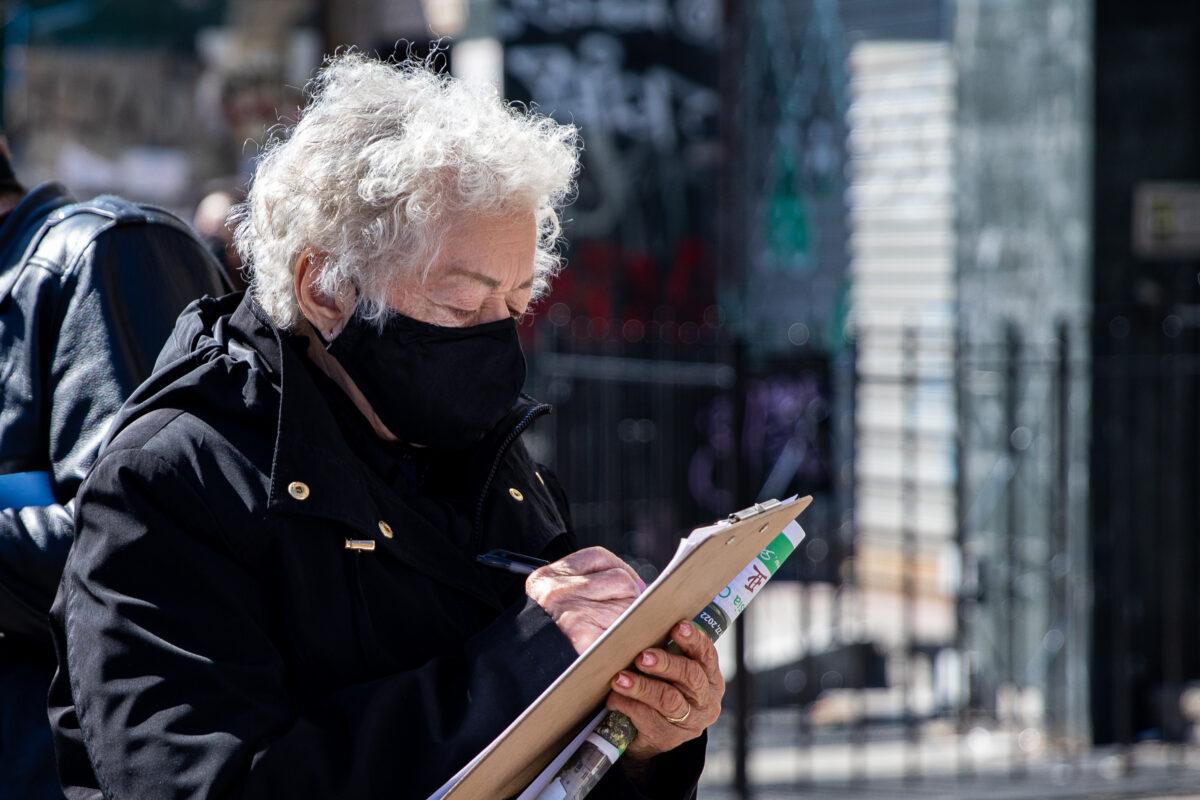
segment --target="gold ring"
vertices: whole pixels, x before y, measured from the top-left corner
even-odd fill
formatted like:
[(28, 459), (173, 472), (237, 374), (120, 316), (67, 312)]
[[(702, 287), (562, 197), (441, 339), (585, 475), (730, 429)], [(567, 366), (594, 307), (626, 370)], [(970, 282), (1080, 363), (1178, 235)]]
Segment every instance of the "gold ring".
[(686, 721), (690, 715), (692, 709), (690, 705), (684, 715), (678, 718), (674, 718), (664, 715), (663, 714), (665, 720), (674, 725), (680, 725)]

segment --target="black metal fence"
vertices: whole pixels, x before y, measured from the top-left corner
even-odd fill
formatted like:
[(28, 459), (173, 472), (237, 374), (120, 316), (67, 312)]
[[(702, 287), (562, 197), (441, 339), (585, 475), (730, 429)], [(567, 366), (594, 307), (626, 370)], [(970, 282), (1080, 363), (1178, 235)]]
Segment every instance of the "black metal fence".
[[(766, 598), (747, 613), (722, 658), (730, 678), (726, 713), (712, 735), (709, 796), (782, 796), (839, 789), (896, 792), (951, 783), (953, 797), (1016, 779), (1082, 787), (1083, 795), (1161, 763), (1175, 780), (1187, 773), (1187, 680), (1195, 650), (1180, 608), (1196, 591), (1177, 556), (1196, 550), (1185, 529), (1188, 488), (1184, 442), (1169, 437), (1200, 370), (1200, 355), (1139, 362), (1119, 355), (1094, 363), (1087, 332), (1061, 324), (1047, 340), (1026, 341), (1014, 326), (971, 341), (942, 328), (863, 329), (843, 352), (831, 357), (802, 349), (765, 354), (720, 327), (560, 317), (536, 328), (531, 389), (557, 407), (534, 446), (567, 487), (581, 539), (606, 545), (651, 574), (690, 528), (761, 497), (814, 493), (816, 501), (803, 520), (809, 538)], [(1137, 496), (1174, 525), (1168, 546), (1153, 562), (1161, 566), (1154, 614), (1125, 594), (1120, 575), (1139, 566)], [(1120, 751), (1094, 750), (1094, 718), (1111, 716)], [(1128, 438), (1144, 431), (1147, 407), (1156, 407), (1154, 452)], [(1133, 745), (1148, 738), (1164, 745), (1139, 761)], [(1153, 633), (1139, 633), (1133, 626), (1153, 616)], [(1093, 430), (1105, 439), (1104, 455), (1092, 444)], [(1159, 489), (1144, 488), (1146, 464)], [(1098, 653), (1117, 660), (1097, 669)], [(1130, 417), (1121, 402), (1141, 409)]]

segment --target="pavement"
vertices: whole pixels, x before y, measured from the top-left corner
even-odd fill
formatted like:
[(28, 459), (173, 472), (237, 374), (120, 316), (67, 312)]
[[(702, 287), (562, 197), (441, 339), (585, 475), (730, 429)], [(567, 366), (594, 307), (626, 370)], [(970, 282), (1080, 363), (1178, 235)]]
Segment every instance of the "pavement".
[[(925, 800), (1116, 800), (1120, 798), (1200, 799), (1200, 748), (1147, 742), (1126, 750), (1096, 747), (1070, 757), (1048, 746), (1036, 735), (977, 728), (961, 736), (948, 726), (928, 725), (910, 739), (902, 726), (861, 732), (798, 729), (785, 713), (756, 718), (748, 771), (754, 800), (814, 799), (825, 800), (900, 800), (907, 797)], [(730, 731), (720, 723), (710, 734), (709, 754), (698, 800), (741, 800), (730, 790), (734, 768)]]

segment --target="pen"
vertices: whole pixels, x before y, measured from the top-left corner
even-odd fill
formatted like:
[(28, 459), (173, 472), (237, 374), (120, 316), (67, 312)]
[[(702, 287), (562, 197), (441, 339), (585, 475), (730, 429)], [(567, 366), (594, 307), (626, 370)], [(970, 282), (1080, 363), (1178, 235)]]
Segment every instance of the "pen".
[(478, 562), (487, 566), (521, 575), (528, 575), (540, 567), (549, 563), (548, 561), (501, 549), (496, 549), (475, 557)]

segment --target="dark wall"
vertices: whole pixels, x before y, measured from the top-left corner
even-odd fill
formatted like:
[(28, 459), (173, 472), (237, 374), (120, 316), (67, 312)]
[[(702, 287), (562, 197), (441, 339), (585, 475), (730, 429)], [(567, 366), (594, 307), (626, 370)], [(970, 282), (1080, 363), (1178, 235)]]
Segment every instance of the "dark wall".
[(557, 279), (546, 307), (563, 302), (575, 315), (696, 324), (716, 317), (716, 255), (719, 97), (718, 80), (721, 24), (717, 6), (676, 1), (642, 6), (613, 0), (566, 4), (543, 0), (498, 0), (495, 11), (496, 30), (505, 47), (505, 94), (509, 99), (534, 103), (557, 120), (578, 125), (584, 141), (578, 197), (568, 210), (564, 225), (571, 267)]
[(1198, 404), (1200, 400), (1200, 316), (1188, 311), (1200, 307), (1199, 258), (1146, 262), (1133, 254), (1131, 225), (1134, 190), (1141, 181), (1200, 181), (1200, 4), (1175, 0), (1097, 2), (1094, 179), (1095, 275), (1092, 492), (1094, 604), (1092, 679), (1092, 717), (1097, 742), (1129, 742), (1143, 737), (1178, 739), (1184, 734), (1177, 710), (1182, 683), (1200, 677), (1195, 632), (1198, 626), (1197, 533), (1200, 529)]

